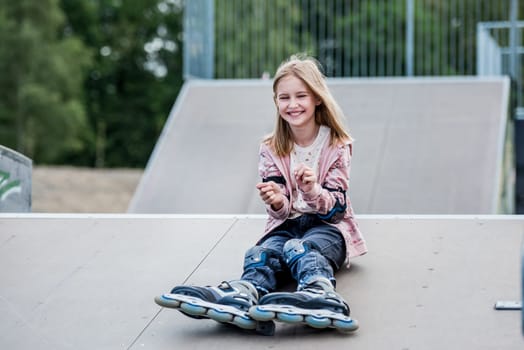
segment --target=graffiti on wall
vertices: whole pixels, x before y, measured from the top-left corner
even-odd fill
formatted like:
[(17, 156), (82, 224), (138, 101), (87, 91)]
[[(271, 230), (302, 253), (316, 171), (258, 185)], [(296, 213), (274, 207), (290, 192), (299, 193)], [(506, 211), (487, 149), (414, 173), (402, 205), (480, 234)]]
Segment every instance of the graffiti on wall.
[(21, 192), (21, 184), (20, 180), (12, 180), (10, 181), (11, 174), (7, 172), (0, 170), (0, 201), (4, 201), (6, 199), (12, 194)]

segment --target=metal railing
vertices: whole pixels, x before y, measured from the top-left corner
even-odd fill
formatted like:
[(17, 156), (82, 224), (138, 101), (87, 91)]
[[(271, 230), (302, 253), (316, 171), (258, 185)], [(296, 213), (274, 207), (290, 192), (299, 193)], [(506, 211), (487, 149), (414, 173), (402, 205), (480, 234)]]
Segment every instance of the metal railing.
[(476, 57), (477, 74), (482, 76), (489, 75), (506, 75), (510, 76), (514, 84), (514, 88), (516, 92), (514, 103), (518, 106), (523, 106), (522, 85), (522, 69), (524, 54), (524, 48), (521, 43), (522, 32), (524, 28), (524, 21), (498, 21), (496, 22), (480, 22), (477, 24)]
[(515, 12), (516, 0), (342, 0), (192, 0), (186, 2), (184, 63), (186, 78), (259, 78), (265, 73), (272, 73), (283, 59), (296, 52), (307, 52), (317, 57), (323, 65), (327, 76), (338, 77), (471, 75), (477, 74), (478, 53), (476, 46), (478, 22), (510, 21)]

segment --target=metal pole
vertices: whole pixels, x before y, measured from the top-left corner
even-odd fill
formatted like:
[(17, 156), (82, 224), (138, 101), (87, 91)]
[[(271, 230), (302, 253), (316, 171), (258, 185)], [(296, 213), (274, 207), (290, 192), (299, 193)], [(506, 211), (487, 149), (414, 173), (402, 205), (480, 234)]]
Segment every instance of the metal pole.
[(511, 0), (510, 13), (509, 12), (510, 22), (510, 48), (511, 52), (510, 57), (510, 65), (509, 69), (512, 78), (516, 80), (517, 78), (516, 74), (517, 64), (517, 26), (518, 4), (518, 0)]
[(413, 76), (414, 72), (414, 0), (406, 0), (406, 76)]
[(191, 65), (190, 56), (189, 52), (190, 52), (189, 40), (191, 27), (190, 24), (191, 23), (190, 8), (188, 5), (185, 5), (183, 16), (183, 78), (188, 79), (191, 75)]
[(207, 79), (213, 79), (215, 74), (214, 69), (215, 47), (215, 15), (214, 0), (207, 0), (206, 4), (207, 8), (206, 31), (207, 31), (206, 50), (206, 64), (205, 62), (206, 67), (205, 74)]
[(191, 1), (186, 1), (184, 12), (184, 31), (183, 54), (183, 67), (184, 79), (198, 78), (207, 79), (214, 79), (214, 0), (193, 0)]

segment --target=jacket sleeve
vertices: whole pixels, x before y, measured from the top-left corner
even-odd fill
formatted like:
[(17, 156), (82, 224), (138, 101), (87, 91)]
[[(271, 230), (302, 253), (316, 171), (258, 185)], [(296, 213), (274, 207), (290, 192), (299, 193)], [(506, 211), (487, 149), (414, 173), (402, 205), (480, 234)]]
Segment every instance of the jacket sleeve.
[(347, 208), (347, 193), (349, 185), (349, 174), (351, 154), (351, 144), (337, 147), (336, 154), (336, 160), (332, 162), (323, 179), (321, 179), (321, 184), (317, 184), (311, 192), (302, 194), (303, 198), (310, 207), (314, 208), (319, 218), (330, 223), (338, 223), (343, 219)]
[(285, 197), (284, 203), (283, 207), (276, 211), (269, 205), (266, 205), (266, 212), (271, 216), (277, 219), (284, 219), (288, 217), (291, 209), (290, 202), (290, 195), (285, 178), (281, 171), (276, 164), (272, 155), (264, 144), (260, 148), (258, 170), (261, 178), (263, 182), (273, 181), (280, 187)]

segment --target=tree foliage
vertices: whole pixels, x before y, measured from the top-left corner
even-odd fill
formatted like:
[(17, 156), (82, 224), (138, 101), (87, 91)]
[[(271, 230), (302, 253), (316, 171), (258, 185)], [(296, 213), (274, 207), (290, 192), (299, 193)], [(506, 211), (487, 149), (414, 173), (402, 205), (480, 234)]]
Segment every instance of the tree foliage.
[(1, 143), (16, 149), (32, 158), (47, 162), (57, 161), (67, 151), (81, 152), (84, 146), (79, 140), (89, 131), (84, 105), (82, 101), (84, 72), (91, 61), (90, 51), (76, 38), (59, 38), (58, 33), (65, 21), (57, 0), (43, 0), (39, 1), (23, 0), (14, 1), (2, 0), (0, 4), (0, 73), (0, 90), (3, 94), (0, 98), (0, 133)]
[[(215, 28), (217, 39), (215, 46), (216, 53), (215, 76), (219, 78), (236, 78), (259, 77), (265, 72), (273, 72), (283, 58), (299, 51), (315, 52), (310, 33), (301, 30), (302, 14), (299, 2), (292, 2), (285, 0), (268, 0), (240, 1), (215, 0)], [(285, 22), (285, 27), (278, 24)]]
[[(146, 0), (136, 1), (114, 0), (0, 0), (0, 143), (24, 153), (38, 163), (66, 164), (104, 167), (143, 167), (147, 162), (182, 83), (182, 46), (183, 0)], [(299, 0), (214, 0), (215, 62), (215, 78), (258, 78), (265, 72), (273, 73), (282, 59), (296, 52), (305, 51), (319, 58), (329, 76), (389, 76), (406, 74), (406, 1), (365, 0), (345, 1)], [(476, 0), (450, 1), (425, 0), (414, 2), (416, 75), (473, 74), (476, 21), (508, 19), (508, 1)], [(520, 2), (520, 14), (524, 13), (524, 3)]]
[[(95, 50), (94, 62), (85, 80), (85, 98), (90, 124), (94, 132), (89, 153), (83, 154), (93, 164), (100, 166), (122, 166), (143, 167), (151, 152), (174, 100), (182, 83), (182, 57), (181, 53), (182, 9), (176, 2), (152, 0), (133, 1), (96, 0), (90, 1), (62, 0), (62, 6), (68, 18), (67, 32), (80, 37), (87, 46)], [(68, 162), (75, 162), (75, 158), (70, 158)]]
[(138, 1), (96, 0), (87, 1), (65, 0), (0, 0), (0, 88), (3, 93), (0, 97), (0, 143), (24, 153), (38, 163), (72, 164), (87, 166), (121, 166), (144, 167), (182, 83), (181, 62), (182, 9), (180, 3), (172, 0), (146, 0)]

